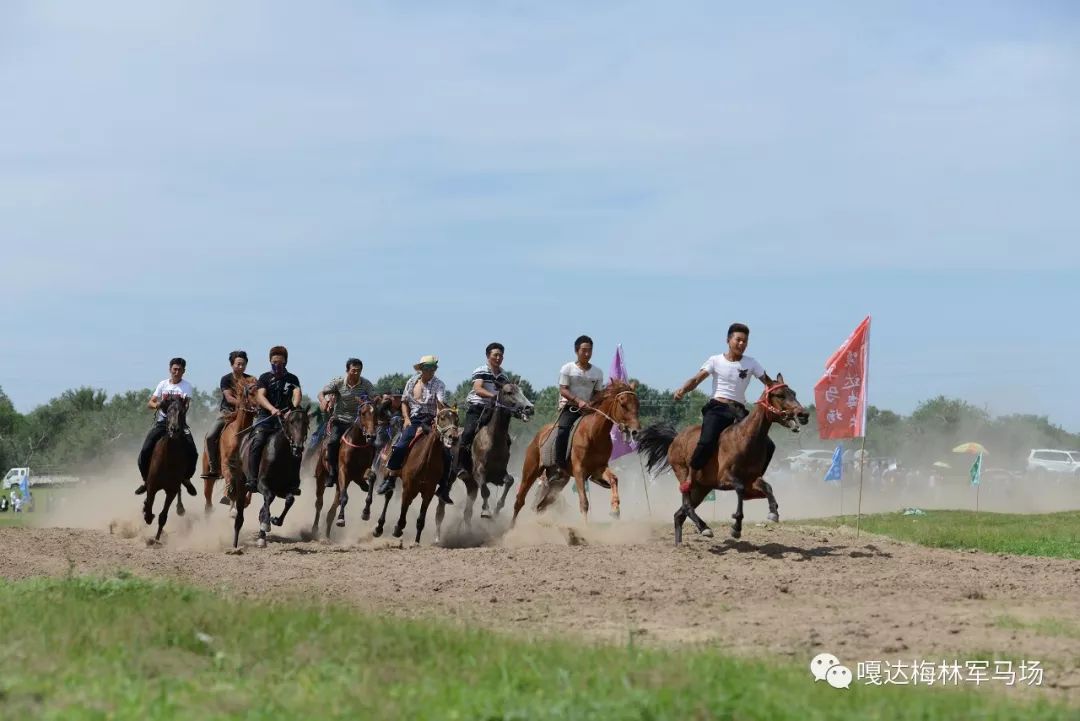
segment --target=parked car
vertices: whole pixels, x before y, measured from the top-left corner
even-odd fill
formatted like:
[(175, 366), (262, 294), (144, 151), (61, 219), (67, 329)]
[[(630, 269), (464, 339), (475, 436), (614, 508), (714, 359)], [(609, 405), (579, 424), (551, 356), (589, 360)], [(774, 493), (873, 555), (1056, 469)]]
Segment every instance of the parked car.
[(80, 482), (79, 477), (33, 473), (29, 467), (10, 468), (0, 483), (4, 490), (20, 486), (25, 478), (30, 486), (51, 486), (76, 484)]
[(1080, 452), (1051, 449), (1031, 449), (1027, 463), (1027, 472), (1038, 475), (1065, 474), (1080, 475)]
[(825, 450), (806, 450), (804, 449), (784, 459), (793, 472), (814, 472), (819, 471), (823, 472), (828, 469), (832, 461), (833, 451)]

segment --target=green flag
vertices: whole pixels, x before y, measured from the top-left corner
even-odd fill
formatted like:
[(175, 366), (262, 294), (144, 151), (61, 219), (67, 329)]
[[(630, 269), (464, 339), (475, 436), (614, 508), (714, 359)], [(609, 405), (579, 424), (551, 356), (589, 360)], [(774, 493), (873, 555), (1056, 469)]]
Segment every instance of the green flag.
[(982, 459), (982, 454), (980, 453), (977, 457), (970, 470), (971, 485), (977, 485), (980, 483)]

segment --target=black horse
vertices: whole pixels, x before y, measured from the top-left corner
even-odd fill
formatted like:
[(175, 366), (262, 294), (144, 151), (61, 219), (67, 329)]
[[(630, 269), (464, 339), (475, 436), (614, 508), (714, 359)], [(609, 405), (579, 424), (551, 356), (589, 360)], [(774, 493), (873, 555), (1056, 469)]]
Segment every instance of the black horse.
[[(248, 450), (252, 439), (250, 435), (243, 440), (239, 456), (244, 460), (244, 473), (247, 478), (258, 478), (258, 492), (263, 496), (263, 503), (259, 513), (260, 529), (256, 545), (261, 548), (265, 548), (267, 535), (272, 525), (281, 526), (295, 499), (291, 489), (299, 487), (300, 467), (308, 435), (309, 407), (292, 409), (263, 421), (277, 426), (263, 450), (259, 470), (248, 468)], [(250, 500), (250, 494), (238, 483), (238, 493), (248, 497), (237, 502), (237, 511), (234, 523), (234, 549), (238, 546), (240, 530), (243, 524), (244, 508)], [(276, 497), (284, 498), (285, 506), (281, 516), (271, 516), (270, 509), (271, 504)]]

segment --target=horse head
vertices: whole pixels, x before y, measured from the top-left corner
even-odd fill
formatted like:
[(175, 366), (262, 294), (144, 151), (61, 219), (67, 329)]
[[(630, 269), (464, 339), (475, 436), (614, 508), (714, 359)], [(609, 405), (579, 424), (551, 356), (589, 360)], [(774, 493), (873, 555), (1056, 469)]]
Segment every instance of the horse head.
[(639, 399), (636, 393), (636, 382), (629, 383), (619, 380), (612, 380), (602, 392), (601, 398), (597, 401), (590, 404), (595, 408), (607, 405), (611, 407), (606, 413), (627, 440), (634, 440), (641, 429), (639, 417)]
[(257, 386), (257, 378), (242, 378), (236, 381), (236, 387), (235, 392), (241, 403), (249, 413), (253, 413), (257, 412), (255, 397)]
[(438, 411), (435, 418), (434, 427), (435, 432), (439, 435), (441, 441), (448, 448), (452, 448), (457, 441), (461, 431), (457, 424), (458, 422), (458, 412), (456, 408), (448, 407)]
[(378, 418), (378, 411), (377, 404), (380, 400), (380, 396), (376, 396), (372, 399), (365, 399), (358, 405), (357, 415), (352, 424), (354, 428), (358, 429), (367, 443), (373, 443), (377, 434)]
[(305, 448), (308, 435), (309, 411), (311, 406), (298, 407), (285, 412), (282, 417), (282, 428), (293, 455), (297, 460), (301, 459)]
[(526, 398), (519, 385), (512, 383), (507, 383), (501, 387), (495, 400), (496, 407), (501, 407), (509, 410), (512, 415), (519, 418), (527, 423), (531, 417), (534, 408), (533, 403)]
[(165, 416), (166, 429), (168, 437), (171, 439), (184, 432), (186, 425), (186, 413), (187, 407), (184, 399), (179, 396), (167, 396), (162, 400), (161, 409)]
[(779, 373), (774, 384), (766, 388), (758, 403), (762, 405), (770, 420), (774, 420), (794, 432), (798, 434), (800, 425), (807, 425), (809, 418), (809, 413), (797, 399), (795, 391), (785, 384), (782, 373)]

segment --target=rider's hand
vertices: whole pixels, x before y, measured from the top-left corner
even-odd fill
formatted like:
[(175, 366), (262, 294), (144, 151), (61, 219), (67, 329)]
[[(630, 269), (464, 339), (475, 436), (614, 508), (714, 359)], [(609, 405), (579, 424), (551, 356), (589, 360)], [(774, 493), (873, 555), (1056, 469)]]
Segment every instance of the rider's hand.
[(681, 388), (674, 391), (673, 396), (675, 401), (680, 401), (683, 397), (685, 395), (685, 391)]
[(281, 410), (275, 407), (271, 412), (272, 417), (273, 416), (279, 416), (282, 414)]
[(324, 400), (323, 410), (328, 413), (330, 412), (332, 407), (334, 404), (331, 399)]

